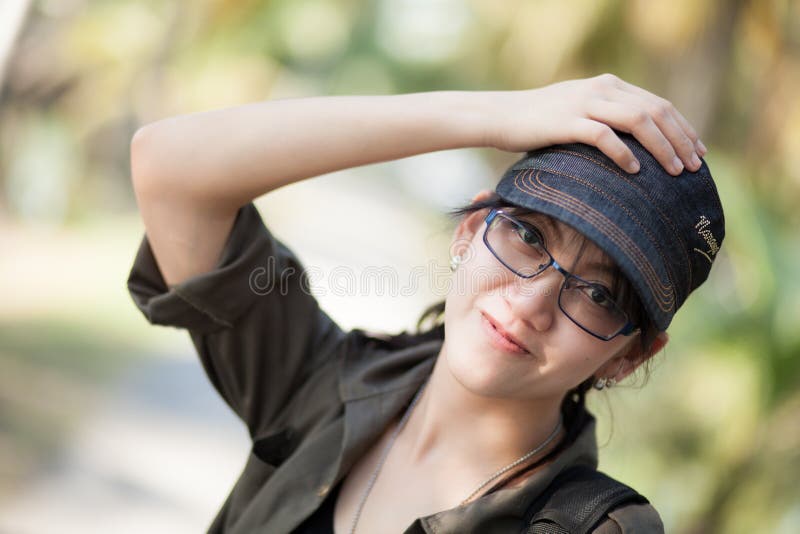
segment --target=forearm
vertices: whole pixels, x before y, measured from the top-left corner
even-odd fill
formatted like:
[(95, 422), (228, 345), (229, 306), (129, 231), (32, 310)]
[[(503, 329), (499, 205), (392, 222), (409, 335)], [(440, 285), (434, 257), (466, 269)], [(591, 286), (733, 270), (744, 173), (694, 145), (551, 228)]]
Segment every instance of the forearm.
[[(681, 160), (693, 172), (701, 167), (698, 157), (706, 152), (692, 127), (669, 102), (608, 74), (592, 78), (562, 82), (531, 90), (483, 92), (446, 91), (390, 96), (325, 97), (271, 101), (162, 120), (138, 130), (131, 145), (132, 177), (146, 232), (166, 282), (171, 285), (213, 268), (240, 207), (260, 195), (302, 179), (350, 167), (434, 151), (469, 146), (489, 146), (515, 153), (561, 143), (580, 142), (596, 146), (620, 167), (636, 172), (636, 157), (611, 128), (633, 133), (664, 167), (677, 175), (682, 171)], [(678, 166), (672, 161), (679, 154)]]
[(390, 96), (352, 96), (322, 97), (268, 101), (165, 119), (143, 127), (135, 136), (132, 147), (132, 160), (134, 179), (165, 192), (174, 192), (202, 202), (233, 209), (271, 190), (310, 177), (346, 168), (440, 150), (485, 144), (478, 93), (444, 91)]

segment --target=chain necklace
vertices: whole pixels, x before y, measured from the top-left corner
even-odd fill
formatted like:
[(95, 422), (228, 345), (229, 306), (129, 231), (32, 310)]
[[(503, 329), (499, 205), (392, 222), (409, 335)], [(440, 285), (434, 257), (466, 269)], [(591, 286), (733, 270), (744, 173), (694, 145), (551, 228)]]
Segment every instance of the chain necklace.
[[(364, 493), (361, 498), (351, 525), (350, 534), (354, 534), (359, 519), (367, 498), (371, 491), (395, 441), (408, 419), (427, 384), (427, 379), (416, 394), (391, 436), (383, 451), (378, 463), (372, 473)], [(467, 504), (482, 488), (506, 472), (530, 458), (542, 450), (554, 440), (563, 426), (563, 416), (560, 415), (556, 425), (548, 437), (540, 444), (513, 462), (495, 472), (484, 481), (465, 499), (461, 502), (460, 506)]]

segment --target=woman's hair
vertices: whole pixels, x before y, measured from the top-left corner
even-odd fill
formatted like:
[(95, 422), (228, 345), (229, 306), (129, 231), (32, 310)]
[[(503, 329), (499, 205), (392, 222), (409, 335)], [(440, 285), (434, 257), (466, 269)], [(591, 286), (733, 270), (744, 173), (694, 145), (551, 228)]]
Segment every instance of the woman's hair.
[[(620, 270), (614, 267), (611, 291), (616, 301), (628, 315), (629, 319), (638, 326), (642, 352), (648, 353), (659, 331), (648, 316), (633, 286)], [(585, 381), (567, 393), (562, 404), (562, 411), (567, 432), (566, 438), (562, 444), (540, 461), (545, 461), (557, 454), (576, 439), (586, 421), (585, 396), (592, 386), (595, 377), (588, 377)], [(404, 345), (430, 338), (444, 339), (444, 320), (445, 300), (433, 304), (424, 310), (417, 323), (417, 333), (413, 335), (403, 333), (392, 340), (399, 345)], [(534, 211), (511, 204), (505, 201), (493, 191), (487, 199), (451, 209), (449, 215), (456, 220), (483, 209), (504, 209), (516, 216), (541, 215)], [(586, 238), (577, 233), (576, 242), (572, 243), (579, 251), (579, 257), (586, 243)], [(649, 358), (643, 364), (645, 379), (649, 372)]]

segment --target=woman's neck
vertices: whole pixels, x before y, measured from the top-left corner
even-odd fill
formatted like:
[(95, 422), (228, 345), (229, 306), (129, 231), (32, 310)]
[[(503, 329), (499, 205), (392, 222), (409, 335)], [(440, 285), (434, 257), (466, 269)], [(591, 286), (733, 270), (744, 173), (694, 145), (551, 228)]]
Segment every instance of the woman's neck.
[[(463, 386), (449, 370), (443, 353), (439, 354), (430, 378), (400, 437), (408, 451), (408, 461), (421, 466), (445, 462), (451, 467), (485, 476), (487, 471), (492, 472), (512, 462), (545, 441), (558, 423), (561, 399), (528, 400), (492, 398), (478, 395)], [(541, 458), (559, 442), (556, 438), (543, 451), (530, 460)]]

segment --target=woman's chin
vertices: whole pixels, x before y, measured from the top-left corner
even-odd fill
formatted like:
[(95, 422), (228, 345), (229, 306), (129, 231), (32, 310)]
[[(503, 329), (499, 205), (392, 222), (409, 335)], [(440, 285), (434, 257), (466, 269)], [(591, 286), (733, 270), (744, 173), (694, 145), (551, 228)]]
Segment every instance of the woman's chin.
[(529, 353), (516, 351), (492, 338), (492, 332), (487, 332), (481, 321), (482, 315), (475, 309), (466, 315), (466, 320), (457, 321), (460, 328), (451, 330), (446, 322), (444, 356), (451, 375), (465, 388), (477, 395), (492, 397), (511, 397), (523, 391), (530, 391), (530, 385), (523, 384), (536, 364), (534, 357)]
[(457, 350), (454, 346), (452, 352), (448, 350), (445, 355), (447, 366), (451, 374), (464, 388), (477, 395), (489, 397), (507, 397), (520, 387), (519, 381), (525, 376), (511, 364), (496, 361), (497, 357), (488, 351), (476, 350), (475, 346), (468, 350)]

